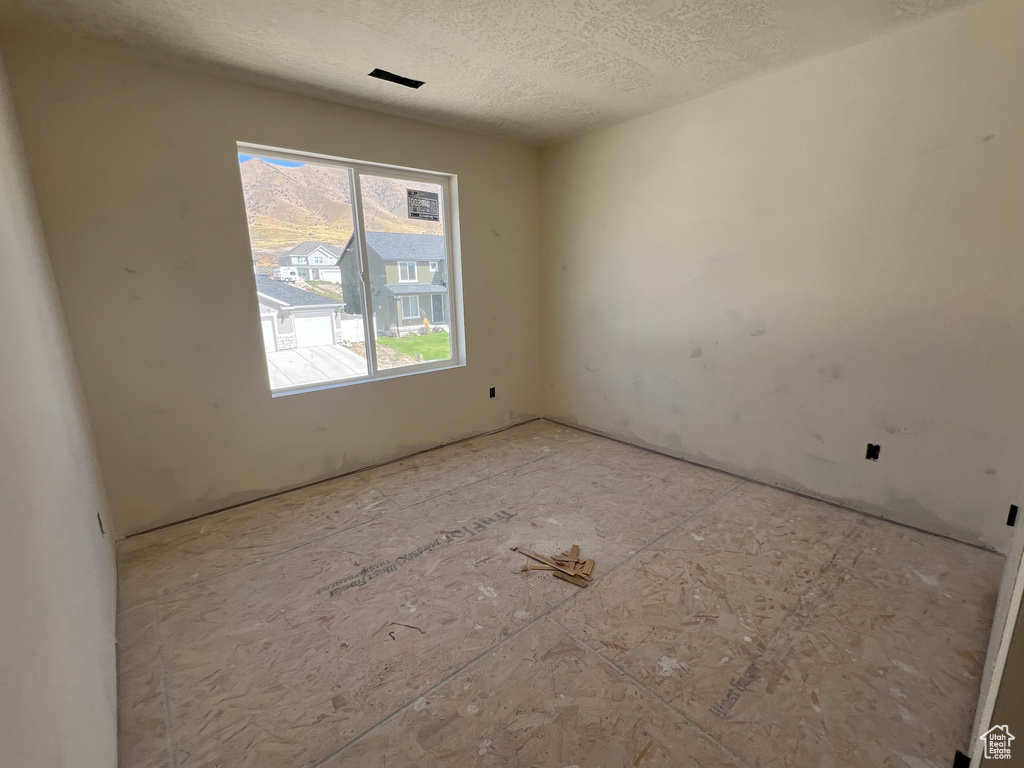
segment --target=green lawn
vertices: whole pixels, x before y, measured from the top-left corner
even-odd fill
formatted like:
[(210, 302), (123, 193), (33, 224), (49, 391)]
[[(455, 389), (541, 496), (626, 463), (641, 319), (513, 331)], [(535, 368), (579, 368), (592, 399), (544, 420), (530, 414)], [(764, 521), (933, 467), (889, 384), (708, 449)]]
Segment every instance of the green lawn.
[(393, 349), (401, 353), (416, 358), (420, 354), (425, 361), (447, 359), (451, 356), (450, 343), (450, 336), (448, 332), (438, 332), (401, 338), (377, 337), (377, 343)]

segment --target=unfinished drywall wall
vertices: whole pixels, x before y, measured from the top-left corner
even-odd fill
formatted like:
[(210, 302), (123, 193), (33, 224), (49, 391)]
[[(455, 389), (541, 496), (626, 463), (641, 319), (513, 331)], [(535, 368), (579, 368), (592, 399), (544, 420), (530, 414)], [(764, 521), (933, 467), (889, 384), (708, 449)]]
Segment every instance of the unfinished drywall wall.
[(113, 538), (99, 528), (106, 511), (60, 313), (33, 204), (3, 70), (0, 66), (0, 301), (0, 570), (0, 765), (21, 768), (112, 768), (116, 763), (116, 685), (114, 631), (115, 582)]
[[(715, 94), (546, 149), (542, 158), (544, 373), (547, 413), (633, 442), (995, 549), (1005, 548), (1006, 512), (1019, 487), (1024, 459), (1024, 301), (1024, 2), (992, 0)], [(880, 461), (865, 461), (867, 443), (881, 444)]]
[[(13, 96), (40, 210), (118, 531), (127, 534), (384, 461), (454, 439), (504, 426), (539, 412), (539, 303), (538, 150), (524, 145), (381, 115), (169, 67), (114, 49), (10, 30), (3, 36)], [(239, 141), (458, 174), (460, 205), (467, 367), (272, 399), (266, 373), (236, 152)]]

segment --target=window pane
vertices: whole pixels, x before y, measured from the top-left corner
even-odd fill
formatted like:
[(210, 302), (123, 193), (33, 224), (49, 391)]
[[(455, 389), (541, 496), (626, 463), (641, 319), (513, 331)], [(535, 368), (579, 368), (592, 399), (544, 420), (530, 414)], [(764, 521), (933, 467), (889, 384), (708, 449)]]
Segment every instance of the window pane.
[[(377, 368), (383, 370), (451, 359), (450, 314), (446, 236), (443, 225), (445, 200), (442, 185), (393, 178), (381, 175), (359, 174), (363, 207), (363, 221), (367, 243), (372, 301), (375, 313)], [(437, 266), (436, 272), (429, 268), (434, 262)]]
[[(365, 328), (362, 315), (361, 277), (344, 281), (342, 260), (354, 231), (350, 170), (342, 167), (238, 153), (249, 231), (266, 362), (272, 391), (367, 376)], [(318, 264), (316, 269), (306, 269), (305, 264)]]

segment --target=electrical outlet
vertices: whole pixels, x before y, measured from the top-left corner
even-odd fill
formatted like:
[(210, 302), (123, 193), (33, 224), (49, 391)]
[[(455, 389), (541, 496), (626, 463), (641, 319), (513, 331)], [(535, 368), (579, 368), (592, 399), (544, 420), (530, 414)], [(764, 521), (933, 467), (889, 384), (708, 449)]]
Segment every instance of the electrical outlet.
[(872, 444), (869, 443), (867, 446), (866, 459), (875, 461), (879, 461), (880, 449), (880, 445)]

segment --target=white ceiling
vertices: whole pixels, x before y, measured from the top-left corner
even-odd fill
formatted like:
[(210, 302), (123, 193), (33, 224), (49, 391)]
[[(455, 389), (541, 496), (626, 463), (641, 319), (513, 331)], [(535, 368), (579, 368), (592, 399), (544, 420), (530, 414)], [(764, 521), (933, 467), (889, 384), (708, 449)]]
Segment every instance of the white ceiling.
[[(91, 33), (208, 68), (249, 74), (337, 101), (543, 144), (704, 94), (736, 81), (869, 39), (897, 27), (963, 4), (968, 0), (505, 0), (147, 0), (4, 0), (0, 5), (0, 22), (42, 24), (74, 33)], [(376, 67), (427, 82), (418, 92), (366, 76)]]

